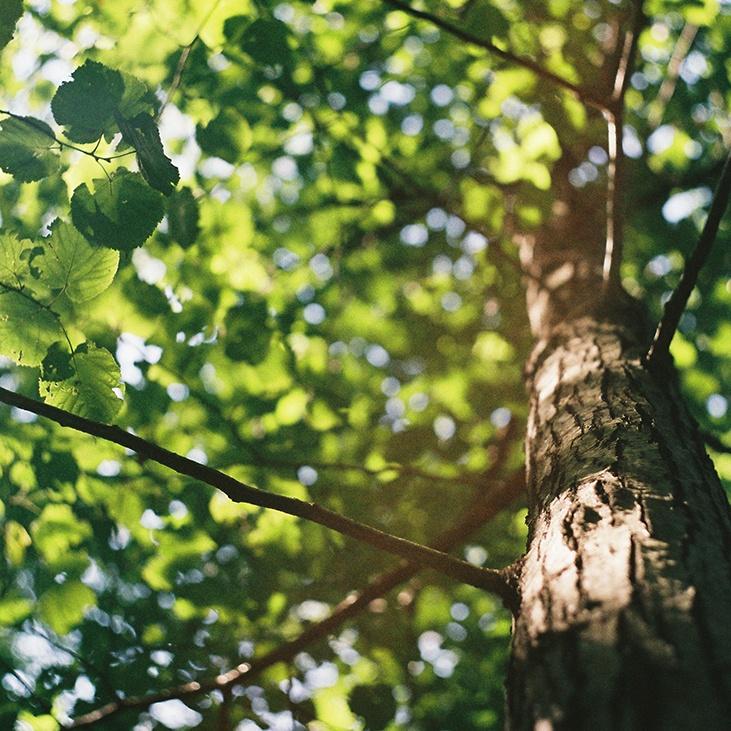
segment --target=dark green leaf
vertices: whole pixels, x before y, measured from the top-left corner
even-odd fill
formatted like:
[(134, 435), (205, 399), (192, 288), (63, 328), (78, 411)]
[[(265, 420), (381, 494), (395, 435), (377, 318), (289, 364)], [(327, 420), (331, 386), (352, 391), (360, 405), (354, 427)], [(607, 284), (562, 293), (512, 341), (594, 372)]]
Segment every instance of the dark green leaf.
[(491, 0), (475, 0), (469, 3), (469, 7), (467, 11), (464, 15), (464, 22), (466, 27), (477, 37), (489, 39), (493, 36), (499, 36), (504, 37), (507, 33), (509, 29), (509, 24), (505, 17)]
[(22, 15), (23, 11), (23, 5), (22, 0), (0, 0), (0, 49), (4, 48), (9, 42), (13, 36), (16, 24)]
[(251, 23), (246, 16), (236, 16), (227, 20), (224, 27), (224, 32), (228, 41), (246, 53), (255, 61), (261, 64), (272, 66), (278, 64), (286, 66), (290, 65), (292, 61), (291, 50), (287, 42), (289, 31), (286, 25), (281, 21), (273, 19), (258, 19)]
[(133, 173), (123, 168), (116, 171), (110, 179), (98, 179), (94, 180), (95, 192), (91, 193), (85, 184), (78, 187), (74, 192), (71, 203), (72, 222), (92, 244), (123, 250), (130, 250), (141, 245), (153, 232), (163, 216), (163, 198), (160, 193), (149, 187), (140, 174)]
[(165, 195), (171, 195), (180, 177), (177, 169), (169, 158), (165, 155), (157, 125), (152, 117), (146, 113), (140, 113), (132, 119), (126, 119), (119, 115), (117, 121), (125, 141), (137, 151), (137, 160), (141, 173), (150, 185)]
[(60, 166), (59, 156), (53, 132), (49, 126), (40, 120), (30, 117), (13, 117), (0, 122), (0, 167), (20, 181), (25, 182), (40, 180), (58, 171)]
[(200, 232), (199, 221), (199, 206), (190, 189), (186, 187), (174, 193), (167, 201), (167, 213), (170, 237), (184, 248), (188, 248), (195, 243)]
[(202, 150), (209, 155), (218, 157), (232, 164), (236, 164), (240, 162), (244, 153), (248, 150), (252, 142), (252, 133), (248, 123), (237, 111), (228, 109), (223, 111), (205, 127), (198, 126), (196, 132), (196, 138)]
[(366, 722), (366, 726), (369, 730), (378, 731), (385, 728), (393, 719), (397, 709), (391, 686), (384, 684), (376, 684), (374, 685), (360, 685), (354, 688), (350, 695), (349, 704), (353, 712), (362, 717)]
[(95, 142), (112, 122), (114, 113), (121, 101), (125, 90), (123, 78), (119, 72), (94, 61), (87, 61), (73, 73), (71, 81), (63, 83), (54, 95), (51, 106), (54, 117), (58, 123), (65, 126), (67, 136), (74, 141), (84, 143)]
[(71, 361), (71, 355), (66, 347), (60, 342), (56, 342), (51, 345), (41, 364), (41, 376), (44, 381), (61, 381), (73, 377), (74, 371)]
[(264, 360), (267, 354), (271, 337), (271, 331), (266, 327), (267, 313), (267, 306), (265, 301), (249, 297), (245, 303), (230, 309), (227, 313), (224, 321), (225, 329), (225, 354), (233, 360), (256, 364)]

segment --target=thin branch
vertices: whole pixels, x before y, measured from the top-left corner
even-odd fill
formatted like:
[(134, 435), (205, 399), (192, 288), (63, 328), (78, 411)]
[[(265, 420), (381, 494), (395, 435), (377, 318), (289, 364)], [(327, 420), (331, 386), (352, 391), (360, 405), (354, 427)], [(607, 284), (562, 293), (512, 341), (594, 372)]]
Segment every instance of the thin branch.
[(710, 432), (704, 430), (700, 430), (700, 435), (707, 446), (714, 451), (723, 454), (731, 454), (731, 446), (727, 445), (716, 435)]
[(184, 47), (178, 60), (172, 81), (168, 89), (164, 100), (160, 107), (155, 119), (159, 121), (162, 114), (171, 101), (173, 96), (179, 87), (181, 82), (184, 71), (190, 55), (199, 38), (197, 33), (192, 41)]
[(667, 106), (674, 94), (677, 85), (677, 81), (682, 63), (686, 57), (697, 35), (699, 27), (690, 23), (686, 23), (677, 41), (671, 58), (668, 64), (667, 73), (662, 83), (656, 98), (651, 104), (648, 122), (650, 129), (654, 129), (659, 126), (662, 121)]
[(651, 364), (666, 355), (688, 300), (701, 270), (709, 255), (716, 237), (721, 220), (727, 207), (731, 193), (731, 153), (728, 154), (703, 230), (693, 252), (687, 261), (682, 277), (665, 306), (664, 312), (647, 355), (647, 364)]
[[(188, 388), (190, 395), (212, 412), (226, 428), (237, 447), (247, 453), (246, 463), (255, 467), (263, 467), (274, 470), (291, 470), (306, 466), (322, 471), (357, 472), (369, 476), (378, 477), (389, 472), (395, 472), (404, 477), (414, 477), (434, 482), (457, 485), (484, 485), (484, 474), (477, 472), (463, 473), (452, 475), (444, 475), (426, 470), (414, 465), (389, 462), (381, 468), (370, 468), (362, 464), (347, 462), (330, 462), (314, 459), (287, 460), (265, 454), (253, 448), (251, 443), (242, 438), (233, 420), (222, 408), (218, 400), (211, 398), (208, 393), (190, 384), (184, 374), (161, 361), (157, 366), (163, 369)], [(242, 464), (240, 454), (236, 464)], [(219, 465), (217, 469), (224, 469), (226, 465)], [(503, 443), (505, 439), (500, 439), (499, 444)], [(138, 352), (143, 353), (141, 349), (137, 348)]]
[(44, 697), (39, 695), (32, 684), (25, 678), (21, 672), (10, 665), (8, 661), (0, 658), (0, 667), (4, 668), (6, 672), (12, 675), (24, 689), (27, 697), (40, 709), (46, 714), (53, 715), (53, 708), (51, 703)]
[(448, 484), (465, 485), (474, 485), (482, 482), (482, 476), (478, 473), (450, 475), (442, 475), (425, 470), (412, 465), (396, 463), (389, 463), (379, 468), (370, 468), (360, 464), (345, 462), (329, 462), (306, 459), (297, 461), (283, 460), (268, 457), (257, 453), (251, 461), (256, 466), (261, 466), (276, 469), (296, 469), (305, 465), (315, 469), (325, 471), (358, 472), (368, 476), (379, 477), (390, 472), (395, 472), (404, 477), (414, 477), (426, 480)]
[(379, 549), (435, 569), (464, 583), (495, 593), (509, 605), (514, 599), (513, 592), (507, 585), (500, 571), (479, 568), (469, 563), (417, 543), (390, 534), (346, 517), (315, 504), (287, 496), (267, 492), (237, 480), (226, 474), (175, 453), (117, 427), (96, 422), (0, 387), (0, 401), (31, 412), (62, 425), (130, 449), (142, 457), (150, 459), (179, 473), (201, 481), (221, 491), (233, 501), (272, 509), (317, 523)]
[[(207, 679), (187, 683), (149, 695), (130, 697), (108, 704), (75, 719), (69, 728), (79, 728), (89, 726), (117, 715), (126, 710), (141, 710), (156, 702), (189, 697), (216, 690), (224, 690), (239, 682), (249, 682), (277, 663), (289, 661), (312, 644), (329, 636), (346, 622), (368, 607), (370, 603), (412, 577), (419, 571), (419, 565), (404, 562), (399, 566), (376, 577), (363, 589), (346, 597), (333, 610), (327, 618), (309, 627), (296, 638), (249, 662), (244, 662), (229, 671)], [(524, 480), (522, 470), (498, 488), (485, 490), (477, 493), (458, 521), (431, 544), (435, 549), (446, 551), (462, 543), (479, 528), (512, 503), (524, 491)]]
[(645, 18), (642, 9), (642, 0), (636, 0), (632, 27), (625, 35), (609, 102), (604, 112), (607, 125), (609, 162), (607, 171), (606, 236), (603, 278), (605, 289), (620, 285), (620, 268), (623, 255), (623, 237), (624, 221), (622, 201), (624, 190), (624, 155), (622, 146), (624, 125), (624, 99), (634, 61), (639, 37)]
[(430, 22), (445, 31), (466, 42), (484, 49), (504, 60), (521, 67), (528, 69), (541, 78), (557, 85), (573, 94), (578, 100), (589, 106), (602, 111), (606, 110), (606, 103), (601, 99), (595, 96), (589, 91), (548, 70), (533, 60), (505, 50), (487, 40), (477, 37), (442, 18), (426, 11), (416, 9), (402, 0), (384, 0), (384, 2), (414, 17)]

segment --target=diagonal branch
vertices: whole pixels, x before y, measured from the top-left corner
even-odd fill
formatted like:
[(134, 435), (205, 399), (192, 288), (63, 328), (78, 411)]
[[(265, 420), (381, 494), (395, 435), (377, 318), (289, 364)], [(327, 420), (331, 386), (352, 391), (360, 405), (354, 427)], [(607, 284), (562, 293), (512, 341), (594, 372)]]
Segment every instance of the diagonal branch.
[(701, 429), (700, 432), (701, 437), (707, 446), (714, 451), (723, 454), (731, 454), (731, 446), (725, 444), (720, 437), (710, 432)]
[(696, 25), (686, 22), (676, 44), (667, 68), (667, 73), (656, 97), (650, 105), (648, 119), (649, 128), (653, 130), (659, 126), (665, 113), (666, 109), (674, 94), (676, 88), (681, 66), (689, 51), (695, 39), (699, 29)]
[(607, 199), (606, 210), (607, 216), (605, 254), (603, 266), (603, 279), (605, 288), (617, 286), (620, 282), (620, 269), (623, 253), (623, 215), (622, 196), (624, 185), (624, 155), (622, 146), (624, 125), (624, 99), (636, 53), (638, 40), (645, 18), (642, 8), (642, 0), (636, 0), (632, 27), (625, 35), (609, 102), (604, 112), (607, 125), (609, 162), (607, 172)]
[(722, 218), (728, 205), (731, 194), (731, 153), (728, 154), (703, 230), (693, 252), (687, 261), (682, 277), (665, 306), (663, 314), (647, 356), (649, 366), (666, 355), (697, 278), (711, 251)]
[(0, 401), (49, 419), (59, 424), (122, 446), (177, 472), (203, 482), (221, 491), (233, 501), (272, 509), (308, 520), (405, 559), (430, 567), (464, 583), (495, 593), (509, 606), (514, 602), (514, 593), (500, 571), (483, 569), (426, 546), (395, 536), (341, 515), (316, 504), (283, 495), (270, 493), (237, 480), (226, 474), (175, 453), (117, 427), (96, 422), (24, 396), (0, 387)]
[[(157, 702), (194, 696), (214, 690), (224, 690), (239, 682), (249, 682), (277, 663), (289, 661), (313, 643), (325, 638), (366, 608), (370, 603), (418, 573), (419, 565), (404, 562), (399, 566), (376, 577), (363, 589), (346, 597), (333, 610), (327, 618), (309, 627), (296, 638), (249, 662), (244, 662), (229, 671), (208, 679), (193, 681), (152, 694), (125, 698), (108, 704), (76, 718), (69, 728), (88, 727), (117, 715), (127, 710), (141, 710)], [(470, 535), (517, 499), (524, 489), (524, 480), (522, 471), (509, 478), (507, 482), (496, 489), (489, 489), (478, 493), (456, 523), (437, 538), (431, 545), (436, 549), (446, 551), (465, 541)]]
[(428, 21), (463, 41), (480, 47), (506, 61), (530, 70), (541, 78), (554, 84), (572, 93), (575, 97), (588, 106), (603, 111), (607, 110), (605, 102), (587, 90), (550, 71), (531, 59), (507, 51), (487, 40), (477, 37), (442, 18), (426, 11), (416, 9), (403, 0), (383, 0), (388, 4), (413, 17)]

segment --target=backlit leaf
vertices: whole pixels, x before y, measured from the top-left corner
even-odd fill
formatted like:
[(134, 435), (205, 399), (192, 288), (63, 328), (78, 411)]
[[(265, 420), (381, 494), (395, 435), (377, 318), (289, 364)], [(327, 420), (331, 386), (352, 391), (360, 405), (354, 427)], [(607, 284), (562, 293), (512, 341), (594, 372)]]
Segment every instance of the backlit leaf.
[(39, 390), (44, 399), (48, 403), (86, 418), (107, 422), (111, 422), (122, 406), (122, 401), (113, 389), (122, 389), (119, 367), (110, 352), (103, 348), (99, 348), (85, 342), (76, 349), (71, 359), (73, 375), (66, 379), (58, 381), (41, 381)]
[(28, 295), (13, 291), (0, 292), (0, 354), (12, 359), (17, 365), (35, 366), (40, 364), (49, 346), (62, 335), (57, 318), (52, 312), (35, 301)]
[(26, 279), (30, 274), (29, 262), (32, 243), (29, 239), (21, 239), (11, 233), (0, 233), (0, 284), (17, 289), (22, 288)]
[(48, 504), (43, 510), (40, 515), (32, 524), (31, 531), (35, 548), (47, 561), (53, 561), (63, 554), (76, 547), (92, 535), (91, 527), (87, 522), (80, 520), (69, 505), (63, 504)]
[(58, 144), (55, 142), (53, 132), (50, 127), (40, 120), (30, 117), (11, 117), (0, 122), (0, 167), (21, 182), (28, 182), (40, 180), (58, 172), (60, 166), (58, 150)]
[(73, 302), (82, 302), (97, 296), (107, 288), (113, 280), (119, 263), (119, 252), (101, 247), (92, 247), (79, 231), (70, 224), (57, 219), (51, 226), (51, 235), (42, 241), (43, 254), (34, 260), (34, 264), (39, 270), (46, 284), (52, 288), (62, 290)]
[(92, 590), (79, 581), (73, 580), (51, 588), (44, 592), (39, 601), (39, 616), (45, 622), (58, 634), (63, 635), (68, 633), (83, 620), (85, 611), (96, 603), (96, 596)]

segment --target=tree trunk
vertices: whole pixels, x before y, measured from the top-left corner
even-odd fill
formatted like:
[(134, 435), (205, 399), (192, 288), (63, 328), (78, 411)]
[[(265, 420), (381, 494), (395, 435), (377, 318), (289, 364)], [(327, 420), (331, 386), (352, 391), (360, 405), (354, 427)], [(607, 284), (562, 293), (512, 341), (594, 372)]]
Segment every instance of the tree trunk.
[(640, 358), (648, 343), (638, 304), (619, 291), (604, 299), (593, 262), (565, 263), (571, 259), (524, 245), (523, 258), (533, 277), (527, 293), (531, 326), (538, 342), (527, 371), (531, 403), (527, 437), (529, 543), (517, 577), (521, 605), (515, 621), (512, 658), (508, 681), (508, 724), (511, 729), (727, 729), (731, 721), (731, 520), (726, 496), (679, 391), (676, 375), (670, 361), (650, 373)]

